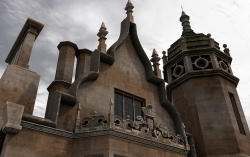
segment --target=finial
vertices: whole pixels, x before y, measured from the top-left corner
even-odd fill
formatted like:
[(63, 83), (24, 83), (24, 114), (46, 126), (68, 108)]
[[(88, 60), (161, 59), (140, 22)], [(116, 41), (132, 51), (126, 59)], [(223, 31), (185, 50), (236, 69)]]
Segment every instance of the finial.
[(98, 50), (105, 53), (106, 51), (106, 47), (105, 40), (107, 39), (106, 36), (108, 33), (107, 29), (104, 22), (102, 22), (101, 26), (97, 35), (99, 38), (98, 42), (99, 40)]
[(162, 52), (163, 56), (162, 59), (163, 63), (163, 67), (167, 62), (168, 60), (168, 56), (166, 56), (166, 51), (164, 51)]
[(223, 44), (224, 49), (224, 53), (229, 56), (230, 56), (230, 51), (228, 47), (227, 49), (227, 44)]
[(183, 13), (183, 7), (181, 5), (182, 11)]
[(106, 30), (107, 29), (104, 22), (102, 22), (102, 24), (99, 30), (100, 31), (102, 29)]
[(158, 56), (158, 54), (154, 48), (153, 50), (152, 57)]
[(93, 118), (97, 117), (97, 111), (94, 111), (92, 116)]
[(132, 14), (134, 12), (132, 10), (134, 7), (131, 1), (129, 0), (128, 0), (127, 4), (125, 8), (125, 9), (127, 12), (126, 11), (127, 17), (131, 22), (134, 22), (134, 18)]
[(160, 56), (159, 58), (157, 51), (154, 49), (153, 50), (152, 57), (150, 61), (153, 63), (153, 71), (154, 75), (160, 78), (161, 78), (161, 70), (159, 68), (160, 63), (159, 65)]
[(110, 105), (111, 107), (114, 103), (113, 104), (113, 100), (114, 99), (110, 98)]
[(180, 18), (180, 20), (182, 23), (183, 29), (182, 36), (187, 35), (194, 34), (193, 30), (191, 28), (189, 20), (189, 16), (185, 14), (184, 10), (183, 12), (183, 6), (182, 9), (182, 14)]
[(213, 38), (211, 38), (211, 34), (209, 33), (207, 34), (208, 42), (210, 47), (214, 47), (215, 49), (215, 43)]
[(126, 119), (130, 119), (130, 115), (128, 115), (127, 114)]
[(76, 103), (78, 103), (77, 114), (76, 123), (75, 128), (75, 132), (77, 132), (77, 131), (81, 126), (81, 121), (80, 114), (81, 106), (79, 102)]
[(208, 38), (211, 38), (211, 34), (209, 32), (207, 35)]

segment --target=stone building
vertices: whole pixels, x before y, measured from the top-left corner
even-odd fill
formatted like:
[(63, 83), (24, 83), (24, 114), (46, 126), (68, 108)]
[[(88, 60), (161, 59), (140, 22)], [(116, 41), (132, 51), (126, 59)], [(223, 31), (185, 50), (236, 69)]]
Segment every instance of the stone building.
[[(133, 5), (129, 0), (126, 6), (127, 16), (121, 23), (120, 38), (107, 50), (105, 42), (108, 31), (103, 22), (98, 33), (99, 43), (97, 50), (79, 49), (77, 45), (69, 41), (60, 42), (58, 46), (59, 54), (55, 78), (48, 88), (49, 94), (45, 117), (41, 118), (32, 115), (40, 77), (37, 73), (29, 70), (29, 61), (33, 44), (39, 34), (43, 28), (43, 24), (28, 18), (6, 59), (7, 67), (0, 81), (0, 103), (1, 111), (0, 115), (1, 135), (0, 145), (1, 157), (197, 157), (245, 157), (250, 156), (249, 130), (236, 89), (239, 79), (234, 75), (230, 65), (232, 60), (227, 45), (223, 45), (224, 51), (220, 50), (219, 44), (208, 34), (195, 33), (191, 28), (188, 15), (183, 12), (180, 18), (183, 28), (182, 36), (170, 46), (167, 53), (163, 52), (163, 77), (159, 65), (160, 58), (157, 52), (153, 49), (152, 58), (148, 58), (138, 38), (136, 25), (133, 19)], [(72, 81), (75, 57), (76, 57), (75, 82)]]

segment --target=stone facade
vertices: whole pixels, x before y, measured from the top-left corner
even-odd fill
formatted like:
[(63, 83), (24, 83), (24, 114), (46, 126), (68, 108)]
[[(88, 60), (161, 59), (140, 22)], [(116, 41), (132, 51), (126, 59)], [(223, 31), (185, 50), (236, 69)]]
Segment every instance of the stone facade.
[[(29, 70), (29, 59), (34, 41), (42, 29), (44, 25), (34, 20), (28, 19), (9, 54), (5, 62), (9, 64), (0, 81), (0, 124), (2, 128), (0, 132), (0, 143), (1, 157), (8, 157), (12, 156), (25, 157), (134, 157), (200, 157), (249, 156), (249, 131), (236, 89), (238, 78), (233, 75), (230, 65), (231, 59), (228, 48), (224, 44), (225, 52), (219, 51), (217, 42), (212, 39), (211, 35), (195, 34), (190, 25), (188, 16), (183, 12), (180, 19), (183, 26), (183, 36), (171, 46), (168, 52), (168, 57), (163, 51), (164, 78), (161, 77), (161, 73), (158, 54), (154, 48), (151, 60), (148, 58), (141, 45), (138, 37), (133, 15), (133, 5), (129, 0), (126, 6), (127, 16), (122, 22), (120, 36), (116, 42), (107, 50), (107, 46), (105, 42), (108, 32), (104, 22), (97, 34), (99, 38), (99, 44), (96, 50), (78, 49), (77, 45), (69, 41), (60, 42), (58, 46), (59, 54), (55, 78), (48, 88), (49, 94), (45, 117), (41, 118), (32, 115), (38, 87), (40, 76)], [(72, 82), (75, 58), (77, 59), (75, 81)], [(164, 82), (168, 82), (167, 89)]]

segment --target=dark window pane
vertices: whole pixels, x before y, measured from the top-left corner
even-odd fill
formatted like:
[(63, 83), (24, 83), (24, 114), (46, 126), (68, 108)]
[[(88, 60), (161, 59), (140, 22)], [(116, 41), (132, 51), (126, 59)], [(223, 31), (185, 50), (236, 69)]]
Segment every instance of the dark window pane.
[(132, 113), (133, 113), (133, 106), (131, 105), (129, 105), (129, 112)]
[(119, 110), (123, 110), (122, 101), (118, 101), (118, 108)]
[(141, 101), (137, 101), (136, 99), (135, 103), (135, 107), (142, 107), (142, 102)]
[(122, 95), (120, 93), (118, 96), (118, 100), (122, 101)]
[(242, 122), (238, 108), (233, 94), (231, 93), (229, 93), (229, 95), (231, 102), (234, 112), (238, 126), (241, 134), (242, 134), (246, 135), (244, 127)]
[(132, 98), (125, 96), (125, 103), (133, 104), (132, 103)]
[(119, 101), (115, 100), (115, 108), (118, 108), (118, 102)]
[(128, 119), (127, 118), (128, 115), (132, 121), (133, 119), (134, 121), (134, 117), (138, 115), (142, 116), (142, 111), (141, 109), (142, 105), (142, 101), (137, 100), (133, 98), (123, 95), (119, 93), (115, 93), (115, 106), (114, 104), (115, 111), (115, 115), (120, 116), (122, 118)]
[(119, 115), (122, 119), (123, 117), (123, 112), (119, 110), (118, 113), (118, 117)]
[(136, 107), (135, 110), (135, 114), (137, 117), (137, 115), (141, 116), (141, 108)]

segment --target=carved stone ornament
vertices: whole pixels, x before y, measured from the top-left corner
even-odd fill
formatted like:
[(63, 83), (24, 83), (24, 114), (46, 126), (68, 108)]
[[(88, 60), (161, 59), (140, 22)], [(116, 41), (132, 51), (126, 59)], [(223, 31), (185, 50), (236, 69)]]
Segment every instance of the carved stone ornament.
[[(169, 132), (167, 128), (162, 126), (162, 124), (158, 124), (154, 122), (155, 111), (152, 110), (152, 105), (148, 105), (147, 107), (142, 107), (142, 110), (144, 114), (144, 116), (137, 116), (135, 120), (136, 121), (131, 121), (129, 118), (125, 120), (118, 116), (114, 116), (114, 122), (116, 127), (119, 127), (125, 129), (132, 130), (136, 130), (141, 132), (142, 133), (151, 134), (151, 136), (157, 138), (161, 138), (168, 139), (169, 141), (183, 145), (184, 145), (185, 141), (184, 142), (184, 137), (180, 135), (175, 135), (171, 132)], [(148, 123), (149, 120), (153, 120), (153, 125), (151, 129)]]
[(100, 115), (102, 116), (97, 116), (97, 112), (94, 112), (93, 116), (91, 117), (93, 118), (87, 117), (83, 118), (82, 123), (82, 127), (85, 128), (93, 128), (101, 126), (104, 126), (107, 121), (104, 116)]
[[(106, 118), (102, 115), (98, 116), (96, 110), (94, 113), (92, 117), (87, 117), (83, 118), (81, 126), (74, 131), (77, 133), (81, 133), (88, 132), (93, 130), (112, 129), (117, 130), (128, 133), (135, 133), (141, 136), (152, 138), (167, 140), (170, 142), (177, 143), (175, 144), (185, 145), (185, 139), (184, 137), (180, 135), (176, 135), (168, 130), (166, 126), (165, 128), (162, 124), (156, 124), (154, 118), (156, 114), (154, 110), (153, 109), (152, 105), (149, 105), (145, 107), (142, 107), (143, 115), (144, 116), (137, 116), (134, 121), (130, 120), (130, 116), (125, 119), (122, 118), (113, 114), (112, 111), (112, 101), (111, 101), (109, 117), (109, 121), (108, 125), (107, 122)], [(149, 126), (149, 121), (154, 122), (150, 125)]]

